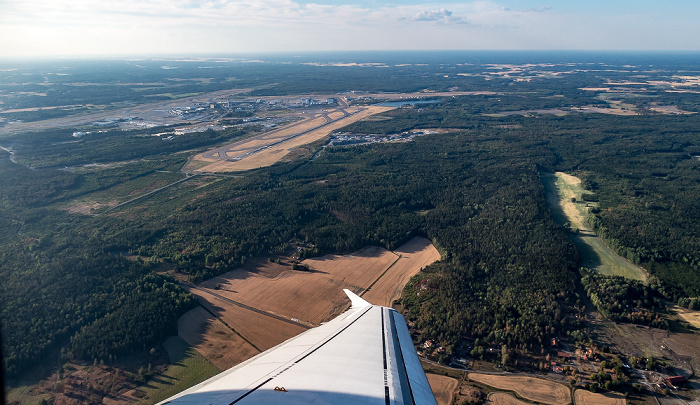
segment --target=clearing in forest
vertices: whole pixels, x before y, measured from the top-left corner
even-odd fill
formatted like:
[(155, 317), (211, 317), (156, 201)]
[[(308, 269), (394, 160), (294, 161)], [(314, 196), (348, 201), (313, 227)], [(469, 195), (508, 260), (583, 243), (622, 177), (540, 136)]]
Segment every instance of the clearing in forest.
[(587, 390), (577, 389), (574, 393), (574, 405), (624, 405), (627, 403), (625, 398), (620, 395), (611, 393), (602, 394), (598, 393), (594, 393)]
[[(243, 268), (229, 272), (194, 287), (182, 284), (183, 288), (194, 294), (204, 308), (187, 314), (179, 321), (180, 334), (207, 358), (222, 368), (230, 368), (237, 359), (241, 361), (299, 334), (311, 327), (336, 316), (349, 307), (349, 302), (342, 289), (347, 288), (357, 293), (363, 293), (371, 286), (364, 298), (375, 304), (388, 304), (399, 295), (408, 279), (422, 268), (439, 259), (440, 255), (430, 241), (424, 238), (414, 238), (393, 252), (371, 245), (349, 255), (329, 255), (303, 261), (310, 271), (293, 270), (291, 266), (263, 260), (252, 260)], [(225, 348), (224, 335), (231, 339)], [(220, 350), (226, 350), (225, 356), (221, 356)]]
[(600, 274), (617, 275), (646, 282), (647, 274), (644, 269), (619, 256), (608, 247), (593, 231), (587, 223), (588, 209), (597, 203), (583, 202), (583, 195), (587, 193), (581, 186), (581, 181), (577, 177), (560, 172), (554, 173), (541, 173), (541, 178), (545, 189), (547, 204), (555, 220), (562, 225), (568, 224), (575, 231), (570, 234), (572, 242), (577, 246), (582, 258), (582, 266), (594, 270)]
[(571, 403), (571, 397), (569, 388), (562, 384), (546, 380), (528, 376), (518, 375), (502, 375), (480, 374), (470, 372), (468, 375), (471, 380), (484, 384), (497, 389), (504, 390), (513, 391), (523, 398), (541, 403), (554, 405)]
[(183, 315), (178, 322), (178, 335), (202, 355), (221, 370), (226, 370), (254, 356), (261, 352), (230, 329), (219, 320), (200, 306)]
[(371, 245), (349, 255), (328, 255), (303, 261), (309, 270), (293, 270), (289, 265), (261, 262), (253, 269), (237, 269), (202, 283), (199, 288), (211, 291), (233, 301), (282, 317), (311, 325), (317, 325), (338, 315), (350, 305), (342, 290), (346, 288), (360, 295), (370, 288), (363, 298), (374, 304), (389, 305), (400, 293), (408, 279), (422, 268), (439, 259), (439, 253), (426, 238), (414, 238), (393, 252)]
[(693, 327), (700, 330), (700, 311), (695, 311), (684, 308), (677, 305), (673, 305), (669, 307), (672, 312), (676, 314), (679, 318), (688, 323)]
[(442, 375), (427, 373), (426, 376), (427, 378), (438, 405), (450, 405), (452, 401), (455, 392), (460, 382), (454, 378)]
[[(196, 296), (200, 304), (208, 311), (215, 314), (223, 322), (257, 350), (262, 351), (269, 349), (280, 343), (305, 331), (308, 328), (278, 319), (261, 311), (260, 312), (236, 305), (219, 295), (214, 295), (204, 289), (194, 288), (186, 289)], [(247, 346), (238, 346), (230, 350), (250, 351)], [(231, 356), (245, 357), (239, 353), (232, 353)], [(203, 339), (212, 339), (208, 336)]]

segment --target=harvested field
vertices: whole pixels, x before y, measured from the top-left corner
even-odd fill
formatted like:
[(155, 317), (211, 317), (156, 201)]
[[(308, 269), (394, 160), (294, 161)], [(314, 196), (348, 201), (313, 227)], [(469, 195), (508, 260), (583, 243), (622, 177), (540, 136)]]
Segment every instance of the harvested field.
[[(415, 238), (397, 249), (400, 255), (372, 245), (349, 255), (329, 255), (303, 261), (311, 270), (305, 271), (292, 270), (291, 265), (274, 263), (264, 259), (251, 260), (243, 267), (202, 283), (198, 288), (182, 284), (183, 288), (195, 295), (200, 303), (207, 311), (201, 308), (188, 312), (179, 322), (180, 335), (205, 357), (223, 369), (227, 368), (299, 334), (311, 326), (332, 318), (349, 307), (349, 302), (342, 289), (347, 288), (360, 294), (370, 286), (373, 299), (386, 301), (372, 303), (387, 304), (400, 292), (410, 276), (440, 257), (433, 245), (426, 238)], [(208, 311), (215, 314), (221, 321), (210, 315)]]
[(184, 314), (178, 322), (178, 335), (203, 356), (221, 370), (226, 370), (250, 358), (260, 352), (200, 306)]
[(414, 238), (394, 251), (400, 258), (388, 269), (384, 275), (361, 296), (369, 302), (376, 305), (391, 306), (392, 302), (400, 297), (403, 288), (411, 277), (416, 274), (423, 268), (440, 259), (440, 254), (430, 241), (424, 238)]
[(259, 351), (264, 351), (280, 343), (305, 331), (303, 327), (279, 320), (252, 310), (233, 305), (223, 299), (219, 298), (199, 289), (190, 289), (190, 292), (197, 296), (198, 300), (205, 308), (218, 316), (224, 322)]
[(598, 393), (593, 393), (587, 390), (577, 389), (574, 393), (574, 403), (577, 405), (624, 405), (627, 403), (625, 398), (620, 395), (611, 393), (602, 394)]
[(495, 375), (487, 374), (469, 373), (468, 375), (471, 380), (482, 383), (497, 389), (513, 391), (523, 398), (541, 403), (554, 405), (571, 403), (571, 397), (569, 388), (562, 384), (551, 381), (523, 375)]
[(509, 394), (501, 392), (493, 392), (495, 393), (490, 393), (487, 399), (487, 403), (497, 405), (525, 405), (530, 403), (525, 402), (518, 399)]
[(426, 376), (437, 401), (438, 405), (450, 405), (459, 382), (456, 379), (446, 376), (429, 373), (427, 373)]
[(291, 266), (277, 265), (271, 263), (264, 265), (255, 273), (240, 269), (232, 271), (202, 283), (201, 287), (212, 290), (219, 286), (217, 293), (225, 297), (252, 307), (290, 319), (294, 318), (313, 324), (317, 324), (331, 319), (347, 308), (349, 303), (342, 289), (346, 288), (358, 293), (369, 286), (390, 266), (400, 257), (395, 254), (379, 247), (366, 247), (355, 253), (343, 256), (331, 255), (305, 260), (303, 263), (309, 266), (310, 271), (291, 270)]

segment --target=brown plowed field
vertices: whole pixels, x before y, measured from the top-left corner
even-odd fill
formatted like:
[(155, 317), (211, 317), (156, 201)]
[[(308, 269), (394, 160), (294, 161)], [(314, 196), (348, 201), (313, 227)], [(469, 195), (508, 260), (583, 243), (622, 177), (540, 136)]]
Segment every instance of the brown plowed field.
[[(346, 288), (359, 293), (375, 281), (392, 263), (398, 259), (397, 255), (384, 249), (376, 247), (366, 247), (359, 251), (346, 256), (330, 255), (303, 261), (312, 271), (302, 271), (292, 270), (290, 266), (276, 265), (272, 263), (265, 265), (255, 274), (243, 269), (232, 271), (202, 283), (201, 287), (212, 289), (219, 285), (218, 294), (246, 305), (290, 319), (294, 318), (315, 324), (331, 319), (347, 308), (349, 302), (342, 290)], [(391, 286), (393, 291), (397, 286)]]
[(498, 389), (512, 391), (516, 392), (521, 397), (534, 401), (552, 405), (567, 404), (571, 403), (571, 396), (569, 388), (565, 385), (550, 381), (533, 377), (520, 375), (493, 375), (487, 374), (469, 373), (469, 378), (474, 381), (479, 382)]
[(423, 268), (440, 259), (440, 254), (430, 241), (424, 238), (414, 238), (394, 251), (400, 257), (372, 287), (361, 296), (370, 303), (377, 305), (391, 306), (392, 302), (400, 297), (403, 288), (411, 277), (416, 274)]
[(254, 356), (260, 352), (238, 335), (227, 328), (224, 324), (201, 307), (197, 307), (183, 315), (178, 322), (178, 335), (207, 359), (223, 371)]
[(593, 393), (587, 390), (577, 389), (574, 393), (574, 403), (577, 405), (624, 405), (627, 403), (625, 398), (619, 395), (609, 393), (605, 394)]

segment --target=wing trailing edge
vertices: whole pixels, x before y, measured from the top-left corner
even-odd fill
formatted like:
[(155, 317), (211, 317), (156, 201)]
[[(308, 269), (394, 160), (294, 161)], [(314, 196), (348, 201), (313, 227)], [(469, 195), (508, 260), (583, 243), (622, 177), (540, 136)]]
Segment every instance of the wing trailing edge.
[(437, 405), (415, 350), (404, 318), (391, 308), (372, 305), (350, 291), (345, 290), (352, 303), (351, 308), (328, 323), (309, 330), (159, 404), (218, 404), (225, 405), (242, 404), (375, 404), (379, 405), (402, 404)]

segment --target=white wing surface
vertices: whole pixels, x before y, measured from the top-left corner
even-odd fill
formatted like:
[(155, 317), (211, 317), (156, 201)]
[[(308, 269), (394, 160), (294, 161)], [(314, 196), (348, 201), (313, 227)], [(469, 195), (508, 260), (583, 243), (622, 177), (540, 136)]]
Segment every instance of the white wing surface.
[(345, 289), (352, 302), (352, 308), (326, 324), (305, 332), (159, 404), (219, 404), (223, 405), (246, 404), (436, 404), (435, 400), (414, 348), (403, 317), (391, 308), (372, 305)]

